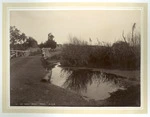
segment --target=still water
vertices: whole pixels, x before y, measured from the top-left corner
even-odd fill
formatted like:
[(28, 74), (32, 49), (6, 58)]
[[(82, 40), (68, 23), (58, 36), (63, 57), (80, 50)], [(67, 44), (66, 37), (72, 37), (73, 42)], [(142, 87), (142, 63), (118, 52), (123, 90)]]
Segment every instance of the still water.
[(58, 63), (52, 70), (52, 74), (49, 82), (55, 85), (71, 91), (80, 95), (85, 99), (88, 100), (102, 100), (106, 99), (110, 97), (110, 93), (114, 92), (120, 89), (125, 90), (126, 88), (124, 81), (124, 77), (118, 76), (114, 74), (111, 74), (99, 71), (94, 71), (91, 69), (82, 69), (64, 68), (60, 67)]

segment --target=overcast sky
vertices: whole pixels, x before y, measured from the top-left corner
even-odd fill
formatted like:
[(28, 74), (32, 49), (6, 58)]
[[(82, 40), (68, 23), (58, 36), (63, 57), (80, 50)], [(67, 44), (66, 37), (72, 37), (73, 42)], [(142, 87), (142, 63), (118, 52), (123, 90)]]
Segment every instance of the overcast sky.
[(90, 39), (91, 37), (93, 44), (97, 42), (97, 37), (100, 41), (109, 42), (113, 42), (121, 38), (122, 32), (124, 29), (125, 34), (131, 32), (132, 26), (135, 21), (136, 25), (137, 23), (136, 28), (139, 32), (140, 30), (140, 21), (141, 23), (140, 16), (141, 14), (139, 10), (52, 10), (54, 11), (51, 10), (47, 11), (11, 11), (10, 14), (10, 25), (12, 26), (16, 26), (19, 30), (27, 35), (32, 37), (38, 41), (38, 43), (45, 42), (48, 38), (48, 33), (52, 33), (56, 42), (62, 44), (67, 42), (68, 40), (69, 35), (76, 36), (81, 39), (84, 40), (89, 41), (89, 37)]

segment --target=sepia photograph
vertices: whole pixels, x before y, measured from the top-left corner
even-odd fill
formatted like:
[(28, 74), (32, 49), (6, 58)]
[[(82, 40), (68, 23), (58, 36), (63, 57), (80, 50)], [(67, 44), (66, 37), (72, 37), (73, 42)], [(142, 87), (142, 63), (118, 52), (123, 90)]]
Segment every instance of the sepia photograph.
[(146, 72), (145, 57), (146, 45), (144, 49), (144, 45), (146, 42), (146, 37), (143, 32), (145, 24), (144, 21), (143, 9), (139, 7), (132, 8), (126, 7), (88, 7), (81, 7), (77, 6), (65, 7), (53, 7), (55, 6), (43, 8), (29, 8), (32, 6), (13, 9), (10, 4), (10, 9), (8, 12), (8, 23), (7, 28), (8, 46), (9, 74), (8, 81), (4, 81), (9, 92), (6, 95), (7, 103), (10, 108), (29, 107), (29, 108), (36, 107), (51, 107), (49, 108), (58, 107), (82, 107), (80, 108), (89, 107), (97, 107), (101, 108), (103, 107), (107, 109), (106, 107), (117, 108), (130, 107), (139, 109), (144, 106), (145, 108), (146, 95), (143, 90), (147, 91), (145, 83), (146, 83), (147, 79), (143, 72)]
[(10, 105), (15, 106), (80, 106), (140, 106), (140, 40), (141, 42), (140, 22), (141, 12), (137, 10), (73, 10), (67, 10), (63, 11), (11, 11), (10, 14), (10, 85)]

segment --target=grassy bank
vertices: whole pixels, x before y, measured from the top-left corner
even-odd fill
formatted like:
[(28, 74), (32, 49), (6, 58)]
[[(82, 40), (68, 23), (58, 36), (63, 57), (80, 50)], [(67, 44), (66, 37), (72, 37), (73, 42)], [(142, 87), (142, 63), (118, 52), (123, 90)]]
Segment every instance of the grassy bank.
[[(114, 43), (111, 45), (107, 44), (91, 45), (84, 41), (82, 41), (75, 37), (73, 37), (70, 42), (70, 43), (64, 45), (62, 49), (61, 58), (61, 62), (62, 66), (67, 66), (82, 67), (86, 67), (105, 68), (126, 69), (131, 70), (140, 69), (140, 43), (135, 43), (135, 41), (131, 41), (131, 39), (127, 41), (118, 41)], [(139, 40), (139, 38), (135, 38), (134, 40)]]

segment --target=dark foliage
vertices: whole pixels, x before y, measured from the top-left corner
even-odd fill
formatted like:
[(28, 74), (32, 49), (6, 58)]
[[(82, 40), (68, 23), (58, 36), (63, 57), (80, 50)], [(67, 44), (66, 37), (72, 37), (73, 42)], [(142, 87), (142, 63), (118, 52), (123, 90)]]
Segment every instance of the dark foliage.
[(67, 44), (63, 46), (61, 64), (64, 66), (79, 66), (90, 67), (107, 68), (126, 69), (131, 69), (129, 70), (135, 69), (139, 69), (140, 67), (140, 47), (139, 45), (135, 46), (132, 46), (127, 43), (122, 41), (118, 41), (111, 46), (103, 46), (99, 45), (94, 46), (88, 45), (77, 45)]
[(14, 26), (10, 26), (10, 48), (16, 50), (25, 50), (29, 48), (34, 48), (38, 47), (37, 41), (33, 38), (32, 37), (28, 37), (24, 34), (26, 33), (21, 33), (21, 31)]
[(50, 33), (48, 35), (48, 40), (46, 42), (39, 44), (39, 47), (42, 48), (48, 48), (55, 49), (57, 45), (57, 44), (53, 38), (55, 37)]

